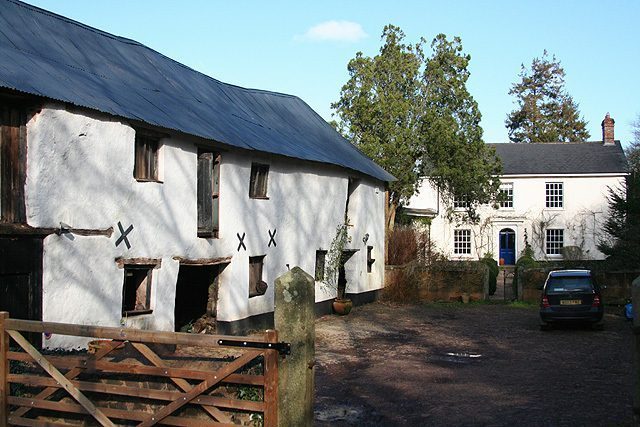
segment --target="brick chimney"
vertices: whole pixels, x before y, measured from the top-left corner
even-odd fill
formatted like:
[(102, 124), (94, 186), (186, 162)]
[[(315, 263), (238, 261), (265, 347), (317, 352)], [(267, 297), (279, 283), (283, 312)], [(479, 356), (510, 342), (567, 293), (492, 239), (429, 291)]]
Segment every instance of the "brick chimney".
[(608, 145), (614, 144), (614, 129), (615, 121), (610, 116), (608, 112), (601, 124), (602, 128), (603, 144)]

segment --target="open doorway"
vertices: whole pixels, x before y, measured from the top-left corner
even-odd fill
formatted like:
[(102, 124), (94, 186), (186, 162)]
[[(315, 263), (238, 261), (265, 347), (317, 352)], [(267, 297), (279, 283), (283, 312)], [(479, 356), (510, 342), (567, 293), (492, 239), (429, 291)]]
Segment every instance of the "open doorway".
[(219, 282), (219, 275), (227, 264), (203, 265), (191, 265), (181, 264), (176, 285), (176, 294), (174, 314), (175, 318), (175, 331), (190, 332), (200, 332), (204, 330), (209, 333), (215, 332)]

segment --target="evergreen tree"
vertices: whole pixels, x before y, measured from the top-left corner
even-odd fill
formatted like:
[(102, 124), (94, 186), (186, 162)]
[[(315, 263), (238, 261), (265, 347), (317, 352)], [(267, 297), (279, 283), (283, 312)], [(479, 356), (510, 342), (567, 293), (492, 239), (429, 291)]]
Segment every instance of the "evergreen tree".
[(424, 172), (441, 191), (445, 198), (456, 197), (470, 201), (467, 212), (472, 220), (476, 219), (474, 204), (492, 202), (498, 191), (499, 181), (493, 178), (501, 174), (501, 165), (493, 149), (485, 145), (482, 139), (483, 131), (480, 125), (481, 115), (477, 103), (468, 91), (466, 85), (470, 74), (468, 70), (470, 55), (464, 54), (460, 37), (455, 37), (450, 42), (444, 34), (438, 34), (431, 44), (433, 54), (427, 61), (423, 77), (426, 107), (425, 119), (421, 122), (425, 142), (427, 163)]
[(387, 225), (392, 228), (397, 207), (414, 194), (425, 177), (438, 185), (446, 198), (454, 193), (467, 195), (470, 202), (485, 202), (492, 198), (497, 189), (492, 177), (500, 172), (499, 163), (495, 156), (482, 142), (482, 130), (479, 124), (481, 117), (476, 103), (466, 89), (469, 55), (463, 55), (459, 37), (450, 43), (444, 35), (437, 36), (433, 43), (434, 54), (428, 59), (423, 54), (424, 38), (414, 45), (404, 43), (405, 36), (400, 28), (389, 25), (384, 28), (382, 38), (383, 44), (377, 56), (367, 58), (360, 52), (347, 64), (350, 78), (342, 88), (339, 100), (331, 105), (339, 119), (338, 128), (344, 136), (398, 179), (389, 186), (390, 193)]
[(579, 116), (578, 105), (564, 89), (564, 82), (565, 72), (560, 63), (553, 55), (550, 59), (545, 49), (542, 58), (534, 58), (529, 70), (523, 64), (519, 76), (521, 80), (513, 85), (508, 93), (516, 98), (517, 108), (508, 115), (505, 122), (511, 140), (515, 142), (555, 142), (584, 141), (590, 138), (590, 134), (586, 129), (587, 122)]
[(625, 150), (629, 166), (630, 171), (636, 174), (640, 174), (640, 114), (633, 123), (632, 126), (632, 132), (634, 136), (634, 139), (630, 146)]
[(599, 250), (607, 256), (607, 260), (615, 266), (634, 269), (640, 267), (640, 174), (632, 173), (627, 179), (625, 188), (610, 189), (609, 200), (609, 210), (608, 217), (604, 225), (604, 230), (606, 234), (598, 245)]

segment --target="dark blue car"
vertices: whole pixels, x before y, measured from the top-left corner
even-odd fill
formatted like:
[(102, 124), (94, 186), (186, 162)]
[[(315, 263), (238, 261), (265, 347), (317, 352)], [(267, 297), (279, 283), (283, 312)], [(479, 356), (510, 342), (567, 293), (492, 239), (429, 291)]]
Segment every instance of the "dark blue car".
[(600, 287), (595, 283), (590, 270), (559, 270), (550, 272), (543, 286), (540, 305), (541, 329), (546, 329), (551, 324), (562, 322), (588, 322), (601, 328), (604, 309)]

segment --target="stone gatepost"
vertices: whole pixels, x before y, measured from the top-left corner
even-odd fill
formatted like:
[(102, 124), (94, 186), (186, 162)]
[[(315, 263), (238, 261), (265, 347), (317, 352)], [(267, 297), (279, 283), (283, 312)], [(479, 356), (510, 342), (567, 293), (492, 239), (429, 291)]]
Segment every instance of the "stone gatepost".
[(633, 313), (634, 317), (633, 322), (634, 339), (633, 358), (633, 368), (634, 386), (633, 405), (634, 417), (636, 425), (640, 424), (640, 275), (632, 283), (632, 293)]
[(278, 340), (291, 343), (291, 354), (280, 360), (278, 366), (278, 426), (313, 426), (314, 420), (314, 372), (313, 368), (315, 355), (315, 316), (314, 312), (315, 296), (315, 279), (298, 267), (295, 267), (275, 280), (275, 298), (274, 325), (278, 333)]

